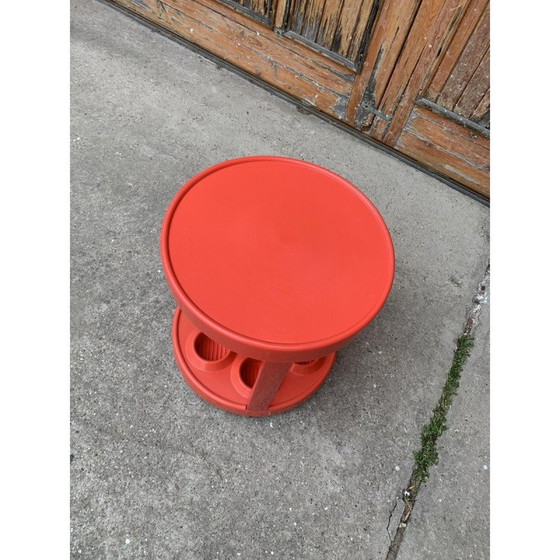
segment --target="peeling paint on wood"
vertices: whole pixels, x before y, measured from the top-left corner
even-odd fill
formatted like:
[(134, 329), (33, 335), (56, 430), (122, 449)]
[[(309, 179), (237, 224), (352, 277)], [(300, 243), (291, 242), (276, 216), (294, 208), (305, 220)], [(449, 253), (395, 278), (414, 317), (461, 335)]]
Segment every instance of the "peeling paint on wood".
[[(490, 54), (488, 49), (482, 60), (474, 72), (454, 108), (455, 112), (467, 118), (471, 118), (474, 112), (485, 97), (485, 95), (489, 88), (490, 80)], [(484, 112), (488, 108), (484, 106), (480, 109)]]
[(270, 4), (265, 0), (217, 0), (217, 1), (241, 10), (251, 16), (254, 16), (258, 21), (262, 21), (269, 24), (271, 15)]
[[(384, 52), (382, 47), (380, 49), (370, 75), (369, 81), (364, 91), (362, 99), (359, 104), (354, 118), (355, 126), (360, 130), (364, 130), (370, 127), (372, 123), (377, 107), (377, 102), (375, 94), (377, 81), (377, 70)], [(385, 119), (390, 121), (390, 118)]]
[(131, 0), (132, 3), (143, 9), (148, 11), (152, 11), (150, 7), (142, 0)]
[(307, 42), (315, 44), (319, 49), (323, 49), (351, 62), (356, 64), (363, 54), (363, 48), (371, 27), (371, 22), (375, 0), (292, 0), (287, 21), (284, 27), (295, 37), (299, 36)]
[(336, 115), (339, 120), (346, 122), (347, 118), (348, 96), (340, 96), (338, 100), (337, 104), (331, 107), (332, 112)]
[(471, 37), (482, 15), (489, 3), (489, 0), (470, 0), (460, 24), (457, 28), (449, 45), (445, 51), (440, 63), (432, 79), (430, 86), (426, 93), (426, 98), (436, 101), (450, 75), (453, 73), (453, 69), (464, 50), (467, 43)]
[(464, 184), (473, 190), (485, 196), (489, 196), (489, 181), (490, 147), (489, 139), (470, 130), (464, 126), (455, 122), (424, 107), (415, 107), (398, 140), (398, 146), (399, 150), (413, 157), (421, 155), (422, 161), (434, 169)]
[[(437, 103), (451, 110), (454, 110), (465, 89), (489, 48), (489, 27), (490, 23), (489, 6), (488, 3), (482, 12), (479, 20), (473, 32), (463, 46), (463, 51), (454, 65), (449, 71), (445, 82), (439, 95), (434, 99)], [(490, 84), (486, 81), (485, 86)]]
[(473, 112), (470, 118), (482, 126), (489, 128), (490, 122), (490, 89), (488, 88), (477, 107)]
[(384, 113), (394, 115), (389, 127), (377, 120), (372, 128), (372, 135), (391, 146), (395, 145), (418, 96), (425, 88), (439, 62), (437, 54), (441, 45), (444, 51), (452, 36), (459, 21), (459, 16), (464, 10), (465, 4), (464, 0), (447, 0), (443, 3), (439, 0), (424, 0), (420, 5), (404, 47), (385, 93), (381, 100), (379, 109)]

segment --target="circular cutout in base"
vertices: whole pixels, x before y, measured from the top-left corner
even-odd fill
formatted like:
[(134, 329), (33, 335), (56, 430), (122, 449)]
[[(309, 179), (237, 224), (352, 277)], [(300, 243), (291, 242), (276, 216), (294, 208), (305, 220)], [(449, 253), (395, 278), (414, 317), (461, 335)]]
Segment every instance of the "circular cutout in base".
[[(267, 410), (262, 412), (247, 412), (247, 405), (252, 391), (250, 380), (254, 383), (256, 374), (249, 365), (259, 365), (258, 361), (246, 356), (241, 356), (221, 347), (199, 331), (187, 318), (180, 308), (177, 308), (173, 323), (173, 344), (176, 361), (185, 380), (201, 398), (219, 408), (236, 414), (248, 416), (267, 416), (286, 411), (299, 405), (313, 394), (324, 382), (334, 362), (336, 353), (305, 363), (294, 363), (290, 369)], [(202, 361), (216, 365), (211, 369), (203, 366)], [(201, 360), (201, 357), (218, 358), (213, 360)]]

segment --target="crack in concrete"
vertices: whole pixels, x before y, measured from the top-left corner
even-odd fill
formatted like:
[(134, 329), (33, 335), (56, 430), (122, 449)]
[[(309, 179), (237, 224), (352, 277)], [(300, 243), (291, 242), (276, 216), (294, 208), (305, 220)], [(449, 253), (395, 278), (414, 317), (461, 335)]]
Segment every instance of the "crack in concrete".
[[(419, 491), (424, 481), (421, 477), (419, 480), (416, 474), (418, 465), (415, 463), (407, 488), (403, 489), (401, 498), (397, 499), (396, 503), (390, 513), (387, 527), (387, 531), (391, 540), (390, 546), (385, 560), (396, 560), (402, 542), (404, 537), (405, 531), (413, 511)], [(490, 264), (488, 264), (483, 277), (478, 285), (476, 294), (472, 300), (472, 304), (467, 313), (463, 331), (458, 341), (466, 337), (471, 337), (478, 323), (480, 314), (484, 305), (488, 303), (489, 296)], [(404, 508), (400, 522), (392, 539), (389, 530), (391, 520), (398, 503), (399, 499), (404, 500)], [(454, 362), (459, 348), (459, 344), (454, 355)]]
[(490, 266), (489, 263), (483, 277), (478, 286), (477, 293), (473, 299), (473, 305), (468, 313), (463, 334), (466, 335), (471, 335), (475, 327), (478, 323), (480, 313), (484, 305), (488, 303), (489, 294)]
[(393, 514), (395, 511), (397, 507), (399, 500), (400, 499), (397, 499), (389, 515), (388, 523), (386, 528), (388, 536), (390, 542), (392, 542), (392, 539), (390, 531), (390, 526)]

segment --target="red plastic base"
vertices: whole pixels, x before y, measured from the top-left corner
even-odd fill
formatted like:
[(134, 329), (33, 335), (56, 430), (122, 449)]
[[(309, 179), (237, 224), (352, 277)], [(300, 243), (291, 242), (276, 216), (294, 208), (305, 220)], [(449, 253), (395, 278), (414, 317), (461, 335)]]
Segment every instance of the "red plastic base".
[[(298, 362), (286, 365), (287, 373), (282, 372), (282, 365), (267, 363), (235, 353), (209, 338), (190, 322), (178, 307), (173, 322), (173, 344), (176, 361), (185, 380), (202, 399), (221, 409), (244, 416), (267, 416), (289, 410), (299, 405), (313, 394), (324, 382), (335, 360), (336, 352), (321, 358), (307, 362)], [(259, 378), (259, 373), (268, 374), (264, 371), (265, 367), (276, 376), (280, 385), (266, 409), (259, 409), (259, 396), (254, 393), (257, 385), (267, 391), (271, 385)]]

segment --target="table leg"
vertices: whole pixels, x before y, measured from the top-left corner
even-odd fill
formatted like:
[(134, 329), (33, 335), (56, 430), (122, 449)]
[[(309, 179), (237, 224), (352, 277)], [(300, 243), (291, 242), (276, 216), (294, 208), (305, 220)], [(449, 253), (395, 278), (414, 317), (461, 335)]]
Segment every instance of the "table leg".
[(267, 410), (290, 368), (292, 363), (281, 363), (263, 362), (261, 366), (256, 380), (253, 389), (251, 396), (247, 405), (247, 412), (263, 412)]

